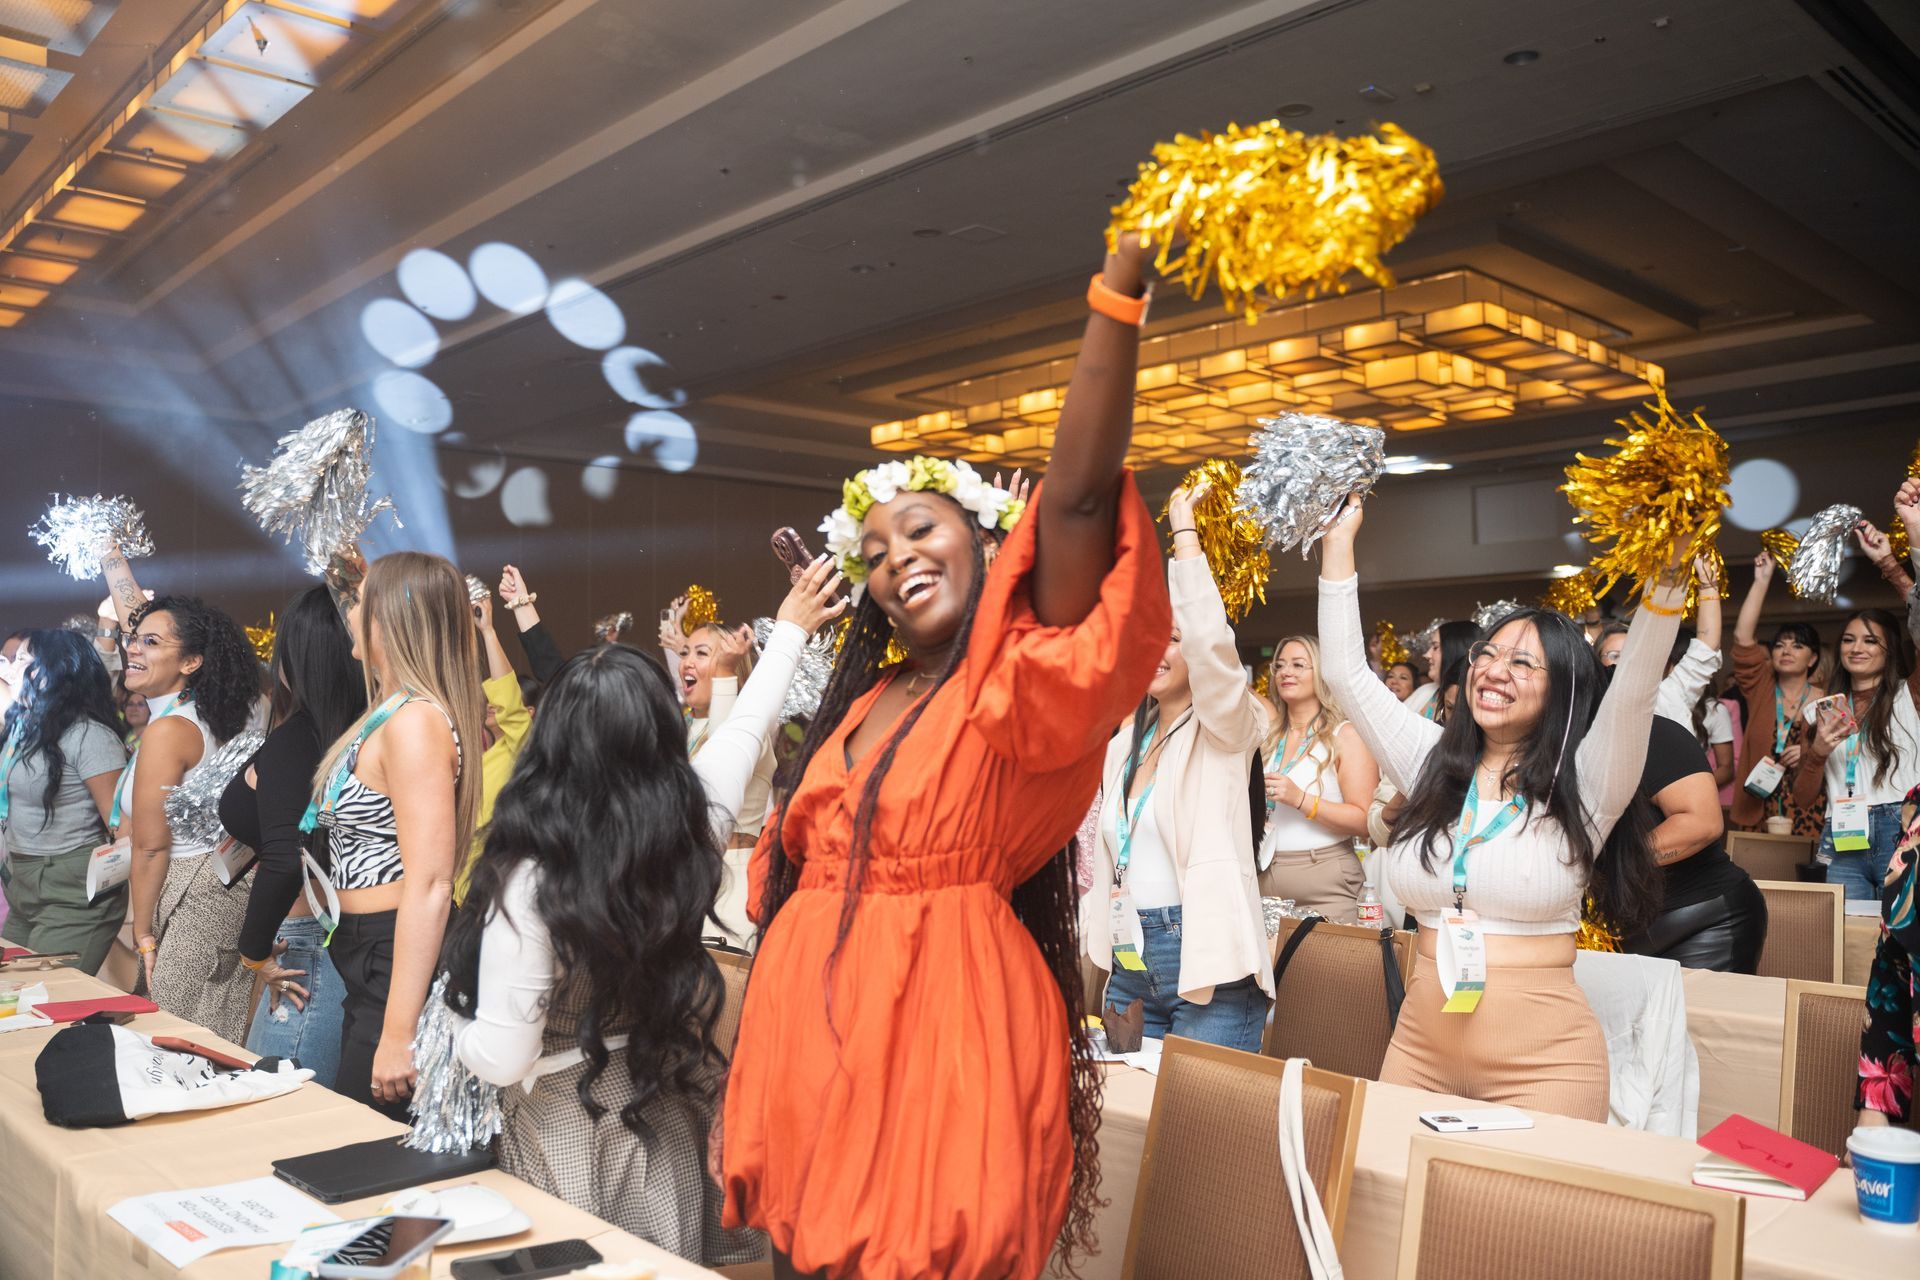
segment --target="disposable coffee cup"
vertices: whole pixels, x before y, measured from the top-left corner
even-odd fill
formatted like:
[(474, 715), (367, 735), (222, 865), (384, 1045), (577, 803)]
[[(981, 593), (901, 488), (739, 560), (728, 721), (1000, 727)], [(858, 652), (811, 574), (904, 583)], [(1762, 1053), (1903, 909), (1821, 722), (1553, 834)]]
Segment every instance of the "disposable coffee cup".
[(1920, 1222), (1920, 1132), (1887, 1126), (1857, 1127), (1847, 1140), (1861, 1218), (1868, 1223), (1912, 1229)]
[(1767, 832), (1773, 834), (1791, 834), (1792, 828), (1792, 818), (1782, 815), (1772, 815), (1765, 818), (1765, 827)]

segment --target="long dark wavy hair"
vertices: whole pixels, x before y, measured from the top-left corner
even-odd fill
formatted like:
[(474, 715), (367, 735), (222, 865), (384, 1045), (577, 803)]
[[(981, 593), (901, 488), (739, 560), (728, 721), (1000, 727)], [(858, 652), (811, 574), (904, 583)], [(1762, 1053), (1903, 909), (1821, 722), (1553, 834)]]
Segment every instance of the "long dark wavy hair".
[[(1098, 1206), (1098, 1127), (1101, 1077), (1085, 1027), (1085, 994), (1079, 967), (1078, 903), (1074, 880), (1075, 844), (1070, 840), (1042, 869), (1013, 889), (1010, 906), (1032, 937), (1064, 1000), (1069, 1036), (1069, 1122), (1074, 1151), (1068, 1213), (1056, 1249), (1067, 1264), (1095, 1247), (1093, 1216)], [(826, 998), (830, 1025), (833, 1017), (833, 985), (838, 959), (857, 911), (871, 857), (871, 832), (881, 789), (900, 747), (929, 705), (955, 673), (965, 655), (986, 578), (988, 537), (969, 519), (973, 539), (973, 572), (961, 622), (947, 659), (930, 690), (906, 714), (888, 739), (876, 748), (875, 763), (862, 788), (854, 819), (847, 882), (826, 978)], [(797, 757), (777, 780), (782, 792), (789, 795), (855, 702), (879, 683), (893, 628), (869, 591), (852, 614), (850, 628)], [(769, 841), (769, 863), (764, 896), (753, 914), (763, 935), (799, 883), (799, 864), (785, 853), (783, 805)]]
[(647, 1137), (643, 1108), (661, 1092), (712, 1100), (722, 1062), (713, 1034), (724, 996), (724, 982), (701, 940), (723, 878), (723, 854), (706, 793), (688, 758), (685, 725), (675, 692), (655, 661), (625, 644), (602, 644), (572, 657), (546, 687), (540, 712), (487, 827), (465, 903), (452, 917), (443, 950), (449, 1006), (470, 1016), (477, 996), (479, 951), (486, 921), (503, 906), (504, 889), (523, 863), (538, 869), (537, 911), (552, 940), (563, 986), (583, 982), (587, 1001), (577, 1034), (587, 1067), (578, 1084), (581, 1104), (596, 1121), (605, 1111), (590, 1092), (612, 1060), (606, 1038), (625, 1033), (633, 1097), (618, 1114), (627, 1129)]
[(202, 664), (187, 677), (185, 691), (216, 742), (225, 743), (246, 728), (263, 687), (258, 659), (242, 629), (227, 613), (197, 597), (168, 594), (143, 604), (132, 613), (128, 629), (135, 631), (146, 618), (159, 612), (169, 615), (184, 658), (199, 656)]
[[(1875, 608), (1859, 609), (1848, 616), (1842, 628), (1861, 620), (1877, 630), (1887, 655), (1883, 671), (1864, 708), (1854, 708), (1865, 739), (1864, 745), (1874, 761), (1874, 785), (1882, 785), (1897, 762), (1898, 750), (1892, 731), (1896, 699), (1908, 696), (1904, 686), (1915, 665), (1914, 650), (1904, 625), (1886, 610)], [(1843, 663), (1835, 662), (1835, 676), (1828, 689), (1829, 694), (1842, 693), (1853, 696), (1852, 680)]]
[[(1565, 835), (1569, 863), (1591, 878), (1591, 890), (1602, 912), (1626, 932), (1638, 927), (1648, 913), (1647, 880), (1628, 866), (1595, 876), (1600, 855), (1585, 824), (1577, 755), (1600, 701), (1602, 686), (1600, 666), (1579, 625), (1556, 611), (1526, 607), (1506, 614), (1487, 628), (1489, 637), (1513, 622), (1532, 623), (1539, 634), (1548, 685), (1541, 720), (1507, 769), (1503, 784), (1531, 802), (1521, 824), (1551, 818)], [(1450, 853), (1467, 792), (1483, 754), (1484, 736), (1468, 705), (1462, 701), (1459, 713), (1446, 718), (1439, 742), (1426, 761), (1395, 831), (1396, 840), (1419, 840), (1422, 866), (1429, 872)]]
[(278, 615), (269, 679), (273, 721), (277, 726), (302, 709), (308, 714), (322, 748), (335, 741), (365, 712), (367, 703), (364, 677), (360, 662), (352, 655), (352, 639), (326, 585), (314, 585), (295, 596)]
[(68, 763), (59, 739), (74, 725), (89, 720), (99, 722), (118, 741), (122, 732), (113, 699), (112, 683), (90, 640), (65, 629), (29, 630), (23, 638), (31, 654), (20, 696), (7, 712), (0, 741), (12, 736), (18, 726), (21, 735), (16, 762), (22, 762), (40, 755), (45, 782), (43, 827), (52, 820), (55, 804)]
[(1442, 623), (1439, 630), (1441, 653), (1439, 669), (1429, 675), (1436, 685), (1434, 697), (1436, 706), (1434, 719), (1444, 721), (1447, 716), (1446, 694), (1449, 689), (1464, 683), (1466, 676), (1467, 652), (1481, 636), (1480, 628), (1471, 621), (1455, 620)]

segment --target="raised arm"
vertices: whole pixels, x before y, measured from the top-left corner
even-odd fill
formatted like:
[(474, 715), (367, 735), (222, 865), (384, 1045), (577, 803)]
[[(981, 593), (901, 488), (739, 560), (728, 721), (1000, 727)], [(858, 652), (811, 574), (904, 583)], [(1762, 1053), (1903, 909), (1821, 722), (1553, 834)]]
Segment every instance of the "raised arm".
[(101, 570), (109, 589), (109, 596), (123, 630), (132, 630), (132, 615), (147, 599), (136, 581), (128, 561), (116, 544), (110, 543), (102, 551)]
[(476, 627), (480, 635), (487, 667), (487, 679), (493, 679), (516, 674), (499, 640), (495, 629), (492, 597), (490, 593), (474, 605), (476, 616)]
[[(1083, 621), (1099, 599), (1099, 586), (1114, 562), (1114, 524), (1121, 472), (1131, 436), (1140, 328), (1096, 311), (1090, 315), (1058, 425), (1046, 481), (1036, 497), (1037, 547), (1031, 599), (1038, 619), (1047, 626), (1069, 626)], [(1144, 295), (1148, 249), (1138, 236), (1128, 235), (1106, 259), (1098, 286), (1130, 300)]]
[(1338, 705), (1346, 712), (1384, 774), (1402, 794), (1411, 792), (1425, 758), (1441, 738), (1441, 726), (1406, 707), (1369, 669), (1359, 608), (1354, 546), (1363, 515), (1358, 499), (1350, 500), (1347, 512), (1322, 541), (1322, 566), (1319, 581), (1319, 631), (1323, 675)]
[(1195, 716), (1201, 730), (1228, 751), (1250, 751), (1264, 739), (1268, 730), (1268, 712), (1247, 681), (1237, 653), (1232, 627), (1194, 526), (1191, 494), (1180, 488), (1169, 499), (1169, 520), (1174, 538), (1174, 556), (1168, 567), (1170, 592), (1181, 651), (1187, 663)]
[(1624, 650), (1612, 673), (1612, 680), (1577, 754), (1581, 794), (1595, 842), (1603, 841), (1638, 790), (1647, 751), (1656, 692), (1683, 614), (1691, 556), (1684, 543), (1654, 584), (1650, 584), (1630, 626)]
[(528, 591), (521, 573), (515, 566), (507, 565), (503, 569), (499, 590), (514, 619), (522, 648), (528, 659), (533, 678), (543, 684), (550, 682), (565, 661), (543, 624), (535, 607), (536, 595)]
[(1863, 551), (1888, 583), (1904, 599), (1910, 594), (1915, 581), (1892, 551), (1888, 537), (1869, 521), (1862, 518), (1855, 527), (1855, 536)]
[(1754, 582), (1738, 613), (1735, 624), (1734, 643), (1739, 646), (1750, 646), (1756, 644), (1757, 627), (1760, 616), (1764, 609), (1766, 596), (1775, 570), (1775, 561), (1769, 552), (1763, 551), (1754, 559)]

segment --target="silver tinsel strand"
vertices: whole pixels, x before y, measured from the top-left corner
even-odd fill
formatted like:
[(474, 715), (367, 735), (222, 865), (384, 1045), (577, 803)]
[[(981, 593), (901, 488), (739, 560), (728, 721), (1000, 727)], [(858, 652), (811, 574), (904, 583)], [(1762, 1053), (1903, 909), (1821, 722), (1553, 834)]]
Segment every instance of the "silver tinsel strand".
[[(817, 711), (822, 694), (831, 676), (836, 656), (832, 627), (824, 627), (802, 648), (781, 714), (781, 721), (808, 720)], [(774, 619), (762, 617), (754, 621), (752, 626), (756, 647), (764, 651), (774, 627)]]
[(1839, 584), (1839, 567), (1847, 552), (1847, 541), (1863, 514), (1857, 506), (1837, 504), (1819, 511), (1802, 536), (1788, 568), (1787, 577), (1794, 593), (1802, 598), (1825, 604), (1833, 603)]
[(310, 422), (279, 440), (276, 454), (266, 467), (243, 466), (243, 504), (268, 533), (277, 533), (290, 542), (296, 535), (302, 539), (307, 570), (316, 575), (323, 575), (332, 556), (351, 547), (383, 511), (400, 524), (388, 497), (371, 502), (367, 495), (375, 433), (374, 419), (357, 409), (341, 409)]
[(30, 531), (31, 538), (47, 549), (49, 560), (77, 581), (89, 581), (100, 576), (101, 545), (109, 539), (117, 544), (122, 554), (130, 559), (153, 555), (154, 547), (140, 509), (123, 496), (62, 497), (56, 494), (52, 504)]
[(219, 801), (228, 785), (259, 749), (266, 735), (262, 730), (244, 730), (186, 773), (181, 782), (168, 790), (164, 806), (174, 841), (184, 844), (207, 846), (220, 844), (228, 834), (221, 825), (218, 812)]
[(472, 1075), (455, 1053), (456, 1017), (445, 1001), (449, 975), (443, 971), (435, 980), (422, 1011), (411, 1048), (418, 1079), (408, 1107), (414, 1121), (402, 1144), (417, 1150), (443, 1154), (461, 1152), (489, 1144), (502, 1130), (501, 1089)]
[(1483, 633), (1488, 633), (1495, 622), (1511, 613), (1518, 611), (1524, 607), (1519, 601), (1511, 599), (1501, 599), (1489, 604), (1484, 604), (1477, 607), (1472, 620)]
[(632, 628), (635, 616), (629, 611), (620, 611), (601, 618), (594, 624), (593, 631), (595, 635), (610, 643), (617, 641), (619, 637)]
[(488, 588), (477, 576), (469, 574), (465, 578), (471, 604), (480, 604), (486, 601), (491, 593)]
[(1304, 560), (1311, 546), (1338, 518), (1349, 495), (1367, 495), (1383, 470), (1384, 432), (1328, 417), (1292, 412), (1260, 419), (1261, 427), (1250, 440), (1254, 459), (1245, 465), (1237, 496), (1239, 505), (1265, 528), (1269, 545), (1283, 551), (1298, 547)]
[[(1410, 651), (1424, 662), (1425, 655), (1442, 627), (1450, 619), (1435, 617), (1427, 627), (1407, 640)], [(1427, 678), (1431, 680), (1437, 680), (1437, 674), (1429, 672)]]

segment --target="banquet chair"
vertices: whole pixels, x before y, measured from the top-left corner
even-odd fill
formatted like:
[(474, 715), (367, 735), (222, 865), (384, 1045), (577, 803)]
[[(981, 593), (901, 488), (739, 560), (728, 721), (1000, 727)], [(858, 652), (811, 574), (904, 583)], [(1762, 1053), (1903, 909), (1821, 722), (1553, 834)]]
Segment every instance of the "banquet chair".
[(715, 1044), (722, 1054), (730, 1059), (736, 1042), (750, 963), (750, 956), (743, 952), (728, 948), (710, 946), (706, 949), (718, 965), (725, 987), (724, 1001), (714, 1031)]
[(1454, 1139), (1413, 1137), (1395, 1280), (1528, 1280), (1573, 1274), (1632, 1277), (1636, 1280), (1736, 1280), (1740, 1276), (1745, 1203), (1738, 1195)]
[(1730, 859), (1757, 881), (1796, 881), (1798, 867), (1812, 861), (1816, 840), (1812, 837), (1770, 833), (1729, 830), (1726, 834), (1725, 847)]
[(1826, 983), (1838, 982), (1843, 973), (1844, 918), (1844, 889), (1838, 884), (1755, 881), (1765, 897), (1768, 912), (1767, 931), (1757, 968), (1757, 975)]
[[(1284, 1061), (1169, 1035), (1165, 1041), (1121, 1273), (1122, 1280), (1305, 1280), (1310, 1273), (1279, 1160), (1277, 1113)], [(1361, 1080), (1310, 1067), (1304, 1072), (1303, 1109), (1307, 1166), (1337, 1245), (1341, 1239), (1351, 1192), (1365, 1088)]]
[[(1304, 1057), (1322, 1069), (1376, 1081), (1393, 1031), (1379, 929), (1320, 921), (1288, 957), (1287, 948), (1303, 920), (1283, 919), (1275, 950), (1288, 961), (1276, 974), (1276, 999), (1260, 1051), (1274, 1058)], [(1411, 975), (1415, 934), (1397, 931), (1392, 938), (1394, 960), (1402, 991)]]
[(1829, 983), (1788, 980), (1782, 1053), (1779, 1127), (1782, 1132), (1836, 1156), (1844, 1156), (1846, 1139), (1855, 1125), (1854, 1101), (1866, 994), (1865, 987)]

